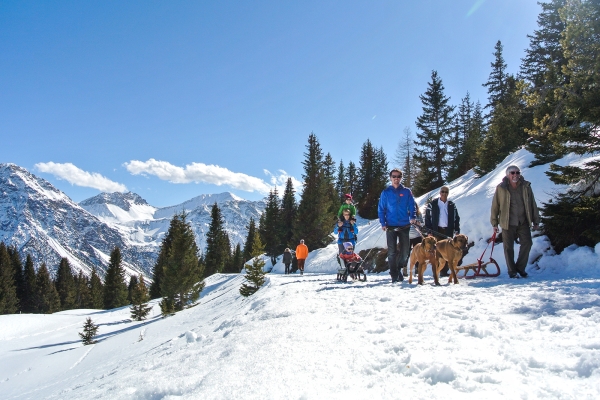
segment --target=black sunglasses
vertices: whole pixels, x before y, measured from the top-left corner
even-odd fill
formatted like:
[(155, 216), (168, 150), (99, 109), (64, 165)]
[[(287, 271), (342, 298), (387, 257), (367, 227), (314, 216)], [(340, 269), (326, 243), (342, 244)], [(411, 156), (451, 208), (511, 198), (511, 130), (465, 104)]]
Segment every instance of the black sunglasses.
[(440, 191), (441, 194), (445, 194), (443, 193), (447, 194), (450, 192), (447, 191)]
[(520, 171), (511, 171), (510, 174), (515, 175), (513, 174), (519, 175), (521, 174)]
[(391, 175), (391, 178), (402, 178), (402, 175)]

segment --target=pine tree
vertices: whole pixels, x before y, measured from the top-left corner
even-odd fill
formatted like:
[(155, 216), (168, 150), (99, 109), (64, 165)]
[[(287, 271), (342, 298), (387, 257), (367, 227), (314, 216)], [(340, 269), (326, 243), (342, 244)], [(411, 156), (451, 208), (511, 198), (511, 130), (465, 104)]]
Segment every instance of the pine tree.
[(14, 273), (8, 249), (4, 243), (0, 241), (0, 314), (11, 314), (16, 312), (19, 306), (16, 289)]
[(105, 277), (103, 299), (105, 309), (111, 309), (121, 307), (129, 304), (127, 298), (128, 292), (127, 285), (125, 281), (125, 271), (122, 265), (122, 257), (119, 247), (115, 247), (111, 253), (110, 258)]
[(414, 143), (410, 127), (406, 126), (403, 131), (403, 136), (398, 145), (394, 159), (395, 166), (399, 168), (403, 171), (403, 177), (402, 184), (407, 187), (412, 187), (413, 185), (417, 170), (417, 166), (414, 157)]
[[(600, 52), (600, 5), (598, 1), (573, 0), (566, 3), (560, 11), (560, 18), (566, 25), (560, 42), (567, 64), (562, 68), (566, 78), (560, 88), (561, 100), (554, 113), (555, 117), (561, 115), (570, 122), (564, 125), (560, 124), (552, 135), (552, 141), (555, 146), (562, 145), (564, 151), (579, 154), (597, 154), (600, 150), (600, 114), (598, 106), (600, 102), (600, 64), (597, 59)], [(600, 161), (593, 160), (581, 166), (561, 166), (551, 163), (551, 170), (547, 173), (552, 181), (558, 184), (570, 185), (570, 190), (557, 196), (556, 200), (544, 205), (543, 231), (559, 251), (565, 244), (566, 240), (580, 244), (594, 244), (600, 242), (600, 195), (598, 189), (600, 182)]]
[(467, 91), (467, 95), (461, 100), (455, 120), (455, 127), (452, 138), (449, 142), (449, 151), (448, 156), (449, 166), (447, 179), (451, 181), (463, 175), (476, 165), (477, 149), (483, 136), (482, 135), (484, 127), (479, 102), (475, 106), (470, 98), (470, 94)]
[[(281, 241), (287, 247), (292, 246), (292, 242), (294, 231), (294, 223), (296, 219), (298, 206), (296, 201), (292, 178), (290, 176), (287, 180), (281, 204), (281, 236), (282, 234)], [(251, 252), (247, 252), (244, 248), (244, 261), (251, 259)], [(246, 243), (251, 243), (255, 238), (248, 236)]]
[(74, 308), (82, 309), (87, 307), (90, 302), (89, 279), (85, 276), (81, 270), (80, 270), (78, 274), (74, 279), (75, 283), (75, 287)]
[(340, 161), (337, 172), (337, 177), (335, 185), (335, 189), (338, 197), (337, 200), (340, 204), (343, 204), (345, 200), (345, 194), (350, 193), (347, 189), (348, 185), (347, 186), (346, 173), (346, 167), (345, 169), (342, 159)]
[(138, 284), (138, 278), (136, 275), (132, 275), (131, 274), (130, 279), (128, 286), (128, 294), (127, 299), (130, 305), (131, 303), (132, 305), (132, 292), (137, 284)]
[(171, 247), (165, 252), (167, 256), (162, 266), (163, 274), (161, 281), (161, 291), (163, 298), (160, 305), (163, 318), (187, 307), (198, 299), (204, 286), (203, 276), (204, 272), (202, 263), (198, 256), (199, 252), (191, 225), (187, 222), (185, 213), (174, 215), (167, 234), (171, 236)]
[(96, 269), (93, 267), (89, 283), (89, 294), (90, 292), (88, 308), (95, 309), (102, 309), (104, 305), (104, 287), (100, 278), (97, 273)]
[(354, 162), (350, 161), (346, 170), (346, 176), (347, 192), (353, 195), (357, 192), (358, 188), (358, 174), (356, 166)]
[[(146, 319), (152, 307), (148, 305), (149, 298), (149, 294), (142, 274), (140, 274), (138, 278), (135, 279), (135, 283), (131, 291), (131, 318), (136, 321), (141, 321)], [(129, 281), (133, 283), (133, 280)]]
[(24, 313), (36, 313), (35, 298), (37, 290), (36, 278), (36, 274), (32, 258), (29, 254), (27, 254), (25, 266), (24, 271), (24, 296), (21, 304), (21, 308)]
[(53, 313), (61, 310), (61, 306), (60, 297), (51, 278), (45, 263), (42, 263), (38, 269), (36, 279), (36, 288), (37, 290), (35, 298), (35, 308), (37, 313)]
[(556, 136), (557, 132), (571, 124), (564, 111), (564, 85), (568, 84), (568, 76), (564, 73), (567, 63), (560, 40), (567, 26), (559, 14), (566, 4), (566, 0), (552, 0), (546, 3), (539, 3), (543, 10), (538, 17), (538, 28), (533, 35), (528, 35), (531, 42), (521, 65), (521, 76), (528, 81), (529, 85), (526, 96), (527, 105), (531, 109), (533, 121), (531, 129), (527, 132), (530, 137), (527, 143), (528, 150), (535, 154), (537, 158), (530, 165), (544, 164), (555, 160), (564, 154), (566, 150)]
[(525, 49), (526, 55), (522, 60), (520, 75), (533, 84), (534, 87), (539, 88), (543, 87), (546, 83), (547, 75), (547, 70), (555, 64), (558, 68), (557, 73), (567, 64), (560, 41), (565, 28), (565, 23), (561, 17), (560, 12), (566, 5), (566, 0), (549, 0), (551, 1), (537, 3), (541, 6), (542, 11), (538, 16), (537, 22), (539, 29), (535, 30), (533, 35), (527, 35), (530, 41), (529, 49)]
[[(509, 90), (508, 85), (508, 80), (509, 74), (506, 72), (507, 66), (503, 57), (503, 45), (499, 39), (494, 48), (495, 49), (494, 56), (494, 60), (491, 64), (492, 69), (487, 82), (481, 85), (488, 88), (488, 104), (483, 108), (492, 110), (505, 99)], [(491, 116), (488, 113), (488, 118)]]
[(246, 281), (242, 285), (239, 290), (242, 296), (247, 297), (258, 291), (265, 281), (265, 274), (263, 268), (265, 264), (261, 257), (263, 253), (264, 247), (260, 240), (260, 237), (256, 234), (253, 246), (254, 251), (252, 255), (253, 259), (251, 265), (246, 265), (246, 273), (245, 277)]
[(7, 248), (11, 262), (12, 267), (14, 275), (14, 282), (19, 306), (18, 311), (23, 311), (22, 305), (24, 304), (25, 288), (24, 278), (23, 271), (23, 266), (21, 258), (18, 251), (17, 247), (13, 245), (8, 247)]
[(243, 251), (243, 257), (244, 263), (252, 258), (254, 238), (258, 233), (257, 232), (256, 225), (254, 220), (251, 216), (247, 229), (248, 233), (246, 239)]
[(327, 153), (324, 159), (323, 167), (326, 185), (326, 192), (328, 197), (329, 207), (328, 213), (337, 215), (338, 210), (339, 206), (339, 196), (335, 186), (336, 182), (336, 168), (335, 163), (330, 153)]
[(83, 332), (80, 332), (79, 335), (81, 337), (83, 345), (88, 345), (98, 343), (95, 339), (99, 327), (93, 323), (91, 317), (88, 317), (85, 322), (83, 328)]
[(386, 186), (388, 170), (387, 158), (382, 148), (375, 148), (368, 138), (361, 148), (360, 163), (357, 175), (357, 186), (356, 190), (357, 210), (358, 214), (364, 218), (373, 219), (377, 217), (377, 206), (381, 192)]
[(231, 267), (231, 271), (229, 271), (233, 273), (237, 273), (241, 272), (244, 263), (243, 256), (240, 243), (237, 243), (232, 257)]
[(414, 157), (419, 169), (419, 173), (413, 184), (413, 191), (418, 195), (430, 191), (443, 185), (448, 171), (447, 150), (448, 141), (453, 130), (454, 112), (454, 107), (449, 105), (450, 98), (445, 95), (443, 83), (436, 71), (432, 71), (431, 80), (425, 93), (419, 97), (423, 105), (423, 114), (418, 117), (416, 124), (418, 130), (416, 134)]
[(355, 193), (355, 198), (358, 214), (365, 218), (369, 218), (365, 215), (365, 211), (368, 209), (373, 197), (369, 192), (372, 182), (374, 174), (373, 170), (374, 156), (374, 148), (369, 138), (362, 144), (359, 160), (359, 167), (357, 173), (357, 187)]
[(495, 47), (495, 61), (491, 63), (492, 71), (488, 80), (483, 86), (488, 87), (488, 103), (486, 107), (490, 110), (487, 116), (488, 124), (485, 136), (477, 152), (478, 161), (475, 170), (480, 176), (492, 170), (509, 154), (525, 144), (527, 136), (526, 131), (530, 126), (531, 120), (525, 109), (524, 96), (525, 84), (506, 72), (506, 66), (502, 54), (503, 46), (499, 40)]
[(229, 246), (229, 239), (227, 233), (224, 228), (224, 221), (220, 209), (215, 201), (211, 210), (211, 220), (206, 237), (206, 252), (205, 261), (207, 270), (206, 272), (207, 276), (224, 271), (225, 266), (229, 261), (231, 250)]
[(331, 234), (333, 223), (336, 217), (329, 212), (331, 208), (331, 201), (328, 195), (329, 191), (328, 181), (325, 176), (323, 154), (321, 147), (316, 136), (311, 132), (306, 147), (307, 151), (304, 155), (305, 159), (303, 162), (304, 173), (302, 176), (304, 181), (303, 186), (303, 190), (299, 204), (293, 242), (297, 243), (300, 239), (304, 239), (307, 244), (313, 248), (320, 248), (326, 246), (331, 240)]
[(283, 252), (282, 234), (281, 227), (281, 211), (279, 207), (280, 201), (278, 197), (277, 188), (271, 190), (267, 199), (267, 205), (259, 221), (259, 233), (261, 237), (261, 241), (264, 245), (266, 254), (271, 260), (273, 266), (277, 263), (277, 256)]
[[(152, 275), (153, 280), (150, 286), (149, 292), (151, 299), (154, 299), (162, 297), (161, 286), (162, 279), (164, 275), (164, 270), (163, 268), (169, 255), (168, 252), (171, 248), (172, 241), (172, 237), (171, 228), (169, 230), (162, 240), (157, 260), (153, 268)], [(173, 225), (174, 221), (172, 218), (170, 225)]]
[(225, 259), (224, 268), (222, 272), (232, 272), (231, 269), (233, 253), (232, 252), (231, 240), (230, 240), (228, 232), (224, 229), (223, 252), (225, 255)]
[(360, 215), (369, 219), (375, 219), (378, 215), (378, 203), (381, 192), (385, 189), (388, 179), (388, 166), (387, 157), (382, 147), (378, 148), (374, 148), (373, 161), (373, 165), (372, 170), (373, 174), (366, 201), (363, 204), (364, 207)]
[(61, 310), (67, 310), (72, 309), (75, 305), (75, 282), (73, 273), (68, 259), (63, 257), (60, 262), (56, 274), (55, 286), (60, 298)]

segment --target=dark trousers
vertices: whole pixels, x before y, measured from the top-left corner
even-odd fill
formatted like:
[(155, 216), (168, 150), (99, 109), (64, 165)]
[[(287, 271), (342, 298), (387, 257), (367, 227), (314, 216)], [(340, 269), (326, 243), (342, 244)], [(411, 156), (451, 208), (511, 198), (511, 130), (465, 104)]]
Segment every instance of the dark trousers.
[[(530, 227), (526, 224), (516, 226), (510, 225), (508, 230), (503, 230), (502, 233), (504, 252), (509, 276), (513, 276), (518, 273), (523, 274), (527, 265), (530, 251), (532, 246), (532, 239)], [(517, 239), (518, 237), (520, 246), (518, 257), (516, 263), (514, 260), (514, 245), (516, 237)]]
[[(447, 239), (448, 237), (452, 237), (453, 233), (454, 232), (450, 232), (449, 233), (450, 229), (446, 227), (438, 227), (434, 229), (435, 231), (440, 233), (446, 236), (437, 236), (436, 234), (436, 239), (439, 240)], [(444, 266), (440, 271), (441, 276), (442, 275), (448, 275), (449, 273), (449, 267), (447, 261)]]
[[(388, 263), (391, 277), (393, 281), (398, 280), (400, 271), (406, 265), (409, 253), (410, 242), (409, 237), (409, 226), (395, 229), (391, 227), (387, 227), (386, 234), (388, 253)], [(397, 247), (397, 242), (398, 244), (398, 250)]]
[(298, 268), (300, 271), (304, 271), (305, 261), (305, 259), (297, 259), (298, 263)]
[(285, 266), (285, 274), (290, 274), (290, 263), (286, 263)]

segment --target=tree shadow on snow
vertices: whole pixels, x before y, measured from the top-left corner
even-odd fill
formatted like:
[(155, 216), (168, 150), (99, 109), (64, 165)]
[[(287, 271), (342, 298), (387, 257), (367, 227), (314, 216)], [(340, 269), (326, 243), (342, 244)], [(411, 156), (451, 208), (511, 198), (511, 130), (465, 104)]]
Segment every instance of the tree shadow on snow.
[(57, 343), (44, 345), (31, 347), (19, 349), (12, 350), (13, 352), (40, 349), (66, 345), (82, 342), (79, 340), (75, 340), (77, 341), (72, 341)]

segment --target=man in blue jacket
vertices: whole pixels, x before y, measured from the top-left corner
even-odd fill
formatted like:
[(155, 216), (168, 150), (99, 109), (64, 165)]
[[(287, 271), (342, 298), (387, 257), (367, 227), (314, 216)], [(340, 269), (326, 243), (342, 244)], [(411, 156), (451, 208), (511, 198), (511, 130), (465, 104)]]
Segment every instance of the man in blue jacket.
[[(386, 233), (388, 252), (388, 261), (392, 283), (404, 280), (400, 270), (405, 266), (408, 259), (410, 245), (409, 236), (410, 224), (414, 223), (416, 217), (415, 202), (411, 190), (403, 186), (401, 182), (403, 175), (401, 170), (394, 168), (390, 172), (391, 185), (382, 191), (378, 206), (378, 214), (380, 223), (383, 229)], [(399, 248), (397, 251), (397, 242)]]

